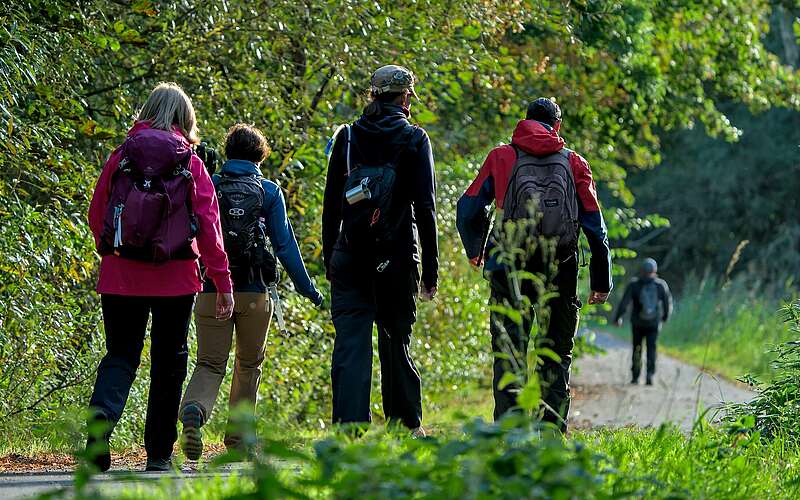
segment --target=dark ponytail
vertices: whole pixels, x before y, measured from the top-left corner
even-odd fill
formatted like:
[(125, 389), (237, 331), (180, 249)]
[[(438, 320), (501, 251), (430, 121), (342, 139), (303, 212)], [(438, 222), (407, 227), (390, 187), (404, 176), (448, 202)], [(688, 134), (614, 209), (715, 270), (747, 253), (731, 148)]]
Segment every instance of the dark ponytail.
[(363, 110), (363, 114), (368, 117), (373, 117), (381, 114), (382, 104), (391, 103), (399, 97), (403, 96), (404, 92), (386, 92), (381, 94), (376, 95), (372, 92), (371, 96), (372, 100)]

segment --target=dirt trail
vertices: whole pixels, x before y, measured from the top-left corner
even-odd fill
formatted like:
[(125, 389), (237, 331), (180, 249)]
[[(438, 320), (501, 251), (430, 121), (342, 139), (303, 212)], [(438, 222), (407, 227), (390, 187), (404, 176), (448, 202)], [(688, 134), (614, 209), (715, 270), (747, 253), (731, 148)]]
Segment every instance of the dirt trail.
[(576, 361), (577, 371), (573, 372), (572, 381), (574, 396), (570, 420), (578, 427), (592, 427), (603, 426), (620, 427), (628, 425), (647, 426), (657, 426), (665, 422), (674, 422), (684, 430), (690, 431), (698, 411), (717, 407), (723, 402), (741, 402), (751, 399), (755, 393), (742, 386), (714, 376), (684, 362), (660, 353), (657, 360), (657, 370), (653, 386), (637, 385), (630, 384), (630, 364), (631, 348), (630, 344), (608, 334), (597, 332), (596, 343), (606, 350), (606, 354), (599, 356), (587, 356)]

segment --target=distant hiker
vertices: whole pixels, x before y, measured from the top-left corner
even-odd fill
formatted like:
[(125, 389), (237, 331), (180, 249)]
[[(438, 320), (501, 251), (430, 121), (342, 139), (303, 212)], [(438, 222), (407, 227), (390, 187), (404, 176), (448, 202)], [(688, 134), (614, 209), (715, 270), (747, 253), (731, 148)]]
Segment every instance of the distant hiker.
[(667, 321), (672, 311), (672, 296), (666, 282), (657, 276), (657, 264), (655, 260), (648, 258), (643, 261), (640, 272), (640, 276), (628, 285), (614, 315), (613, 321), (620, 326), (631, 303), (633, 304), (631, 316), (633, 349), (632, 354), (632, 384), (638, 384), (641, 368), (642, 341), (646, 339), (647, 349), (647, 363), (646, 384), (651, 386), (656, 369), (656, 347), (658, 334), (663, 323)]
[(224, 251), (219, 219), (219, 210), (211, 179), (199, 158), (192, 151), (191, 145), (199, 142), (195, 114), (191, 101), (177, 84), (161, 83), (153, 90), (137, 117), (123, 144), (114, 151), (102, 170), (89, 208), (89, 222), (101, 259), (97, 289), (101, 297), (107, 352), (99, 366), (90, 405), (92, 413), (89, 429), (104, 426), (108, 430), (102, 436), (90, 435), (86, 450), (101, 471), (110, 468), (109, 438), (123, 411), (140, 362), (148, 320), (151, 315), (151, 377), (144, 438), (147, 455), (147, 470), (161, 471), (170, 469), (173, 446), (177, 438), (177, 419), (182, 386), (186, 375), (188, 356), (187, 336), (195, 294), (201, 290), (198, 256), (202, 257), (207, 276), (214, 282), (218, 291), (213, 301), (213, 315), (222, 321), (230, 317), (234, 306), (228, 261)]
[[(259, 164), (271, 153), (264, 135), (256, 128), (242, 123), (230, 128), (226, 136), (225, 153), (227, 160), (213, 180), (219, 201), (225, 249), (228, 255), (234, 288), (235, 309), (232, 317), (224, 322), (215, 318), (214, 304), (215, 286), (208, 281), (198, 298), (194, 313), (198, 342), (196, 367), (184, 395), (180, 417), (183, 424), (182, 447), (187, 459), (196, 460), (201, 456), (203, 447), (201, 429), (211, 416), (225, 372), (235, 330), (236, 350), (229, 404), (231, 410), (244, 405), (249, 413), (254, 413), (268, 330), (275, 304), (269, 294), (278, 280), (276, 260), (269, 248), (268, 240), (300, 293), (319, 306), (323, 298), (306, 271), (291, 224), (288, 219), (286, 205), (281, 189), (278, 185), (262, 177)], [(229, 450), (245, 451), (241, 436), (236, 429), (228, 428), (223, 442)]]
[[(332, 288), (332, 314), (336, 335), (332, 360), (333, 423), (362, 423), (371, 421), (370, 403), (373, 323), (377, 323), (383, 406), (387, 421), (402, 423), (418, 435), (422, 433), (421, 378), (410, 356), (409, 345), (416, 314), (416, 299), (431, 300), (437, 292), (438, 262), (434, 169), (430, 140), (424, 130), (409, 123), (411, 100), (415, 96), (413, 74), (406, 68), (390, 65), (379, 68), (371, 77), (371, 101), (355, 124), (341, 127), (334, 136), (325, 189), (323, 219), (323, 239), (324, 261)], [(420, 245), (422, 269), (422, 291), (419, 287)]]
[[(580, 155), (564, 147), (564, 141), (558, 134), (561, 124), (561, 111), (557, 104), (547, 98), (538, 98), (529, 105), (526, 118), (518, 123), (510, 144), (497, 147), (490, 152), (476, 178), (459, 201), (457, 207), (457, 226), (468, 257), (475, 267), (483, 264), (491, 286), (491, 304), (512, 309), (521, 313), (520, 321), (498, 310), (491, 311), (490, 327), (495, 358), (493, 383), (495, 404), (494, 417), (498, 419), (507, 412), (517, 408), (517, 397), (527, 373), (527, 354), (530, 332), (536, 314), (544, 325), (542, 346), (551, 349), (559, 359), (541, 356), (542, 365), (536, 367), (542, 386), (543, 420), (554, 423), (565, 431), (569, 405), (569, 370), (581, 303), (577, 296), (578, 260), (578, 226), (582, 228), (588, 240), (592, 255), (590, 267), (591, 293), (588, 299), (589, 304), (604, 304), (612, 287), (611, 260), (606, 231), (589, 165)], [(518, 270), (544, 278), (542, 287), (530, 279), (520, 280)], [(495, 229), (490, 236), (490, 204), (495, 201), (497, 210)], [(524, 241), (507, 245), (513, 233), (512, 226), (520, 229)], [(533, 310), (539, 299), (554, 288), (557, 294), (546, 299), (543, 308)], [(508, 372), (518, 375), (515, 380), (509, 382)]]

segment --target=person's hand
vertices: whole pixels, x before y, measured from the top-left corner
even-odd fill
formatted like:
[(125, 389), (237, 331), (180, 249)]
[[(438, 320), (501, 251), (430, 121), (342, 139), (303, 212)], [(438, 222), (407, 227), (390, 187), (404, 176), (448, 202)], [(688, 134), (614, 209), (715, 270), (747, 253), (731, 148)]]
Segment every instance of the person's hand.
[(592, 291), (590, 294), (587, 302), (591, 305), (599, 304), (603, 304), (608, 300), (609, 293), (603, 292)]
[(472, 266), (477, 268), (481, 267), (482, 263), (482, 260), (480, 256), (470, 259), (469, 261)]
[(617, 327), (621, 327), (623, 324), (623, 320), (622, 318), (618, 318), (615, 322), (615, 323)]
[(420, 292), (419, 296), (421, 301), (426, 302), (430, 301), (434, 299), (438, 291), (438, 287), (435, 286), (430, 288), (423, 286), (423, 288)]
[(312, 301), (315, 307), (319, 309), (325, 309), (326, 304), (325, 297), (325, 296), (318, 291), (317, 292), (317, 296), (314, 300), (313, 298)]
[(216, 299), (216, 320), (225, 321), (232, 317), (234, 306), (234, 299), (232, 293), (227, 293), (217, 292)]

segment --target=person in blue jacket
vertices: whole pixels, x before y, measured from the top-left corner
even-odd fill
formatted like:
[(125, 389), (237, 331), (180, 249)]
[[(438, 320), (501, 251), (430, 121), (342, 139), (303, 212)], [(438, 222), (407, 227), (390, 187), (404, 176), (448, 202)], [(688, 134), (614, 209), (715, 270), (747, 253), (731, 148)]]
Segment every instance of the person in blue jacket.
[[(260, 164), (271, 152), (266, 140), (258, 128), (238, 123), (228, 131), (225, 149), (227, 160), (213, 179), (219, 201), (225, 249), (228, 254), (236, 304), (233, 315), (229, 320), (219, 321), (214, 316), (215, 289), (211, 282), (206, 281), (203, 292), (198, 297), (195, 313), (198, 347), (196, 367), (183, 398), (180, 417), (183, 424), (182, 447), (188, 459), (197, 460), (203, 452), (201, 428), (210, 418), (226, 368), (234, 332), (236, 336), (236, 353), (229, 408), (241, 406), (254, 413), (268, 330), (273, 312), (278, 306), (269, 295), (269, 289), (278, 279), (275, 257), (285, 268), (297, 291), (317, 306), (322, 305), (323, 297), (307, 273), (287, 212), (285, 199), (279, 185), (261, 177)], [(227, 448), (244, 452), (241, 435), (234, 429), (228, 429), (224, 441)], [(268, 250), (267, 239), (271, 244), (274, 255)]]

